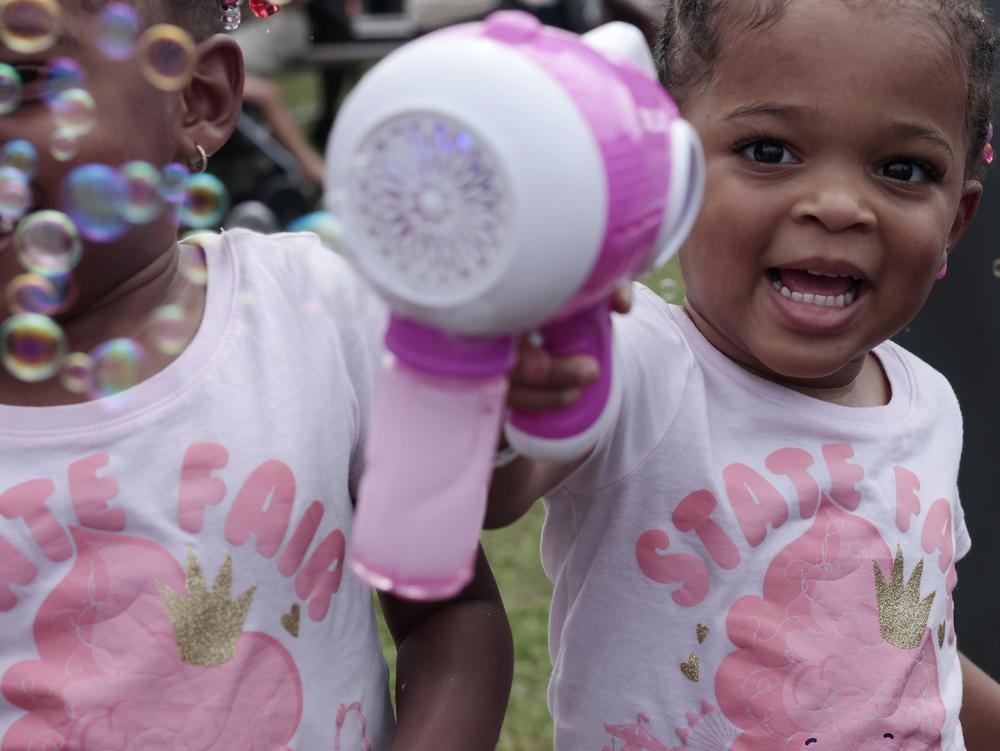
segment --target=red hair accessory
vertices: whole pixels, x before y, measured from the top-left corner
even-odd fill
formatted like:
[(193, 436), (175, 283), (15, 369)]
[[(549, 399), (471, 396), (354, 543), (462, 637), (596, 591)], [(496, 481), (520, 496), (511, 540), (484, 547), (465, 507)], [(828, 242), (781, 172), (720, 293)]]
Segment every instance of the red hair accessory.
[[(226, 31), (232, 31), (238, 28), (242, 20), (242, 14), (240, 6), (243, 0), (221, 0), (223, 11), (223, 25)], [(282, 5), (286, 4), (289, 0), (285, 0), (279, 4), (270, 2), (266, 0), (249, 0), (250, 10), (259, 18), (267, 18), (277, 13)]]

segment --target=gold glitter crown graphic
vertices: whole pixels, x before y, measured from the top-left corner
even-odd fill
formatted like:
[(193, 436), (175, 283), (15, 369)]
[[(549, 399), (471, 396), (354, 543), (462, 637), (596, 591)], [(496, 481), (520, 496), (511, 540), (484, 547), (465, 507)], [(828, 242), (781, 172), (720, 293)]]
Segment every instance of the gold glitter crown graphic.
[(187, 664), (208, 667), (219, 665), (231, 660), (234, 656), (247, 614), (256, 590), (256, 585), (250, 588), (234, 601), (231, 597), (232, 587), (232, 555), (227, 556), (216, 577), (212, 591), (207, 590), (199, 563), (193, 551), (188, 552), (186, 598), (182, 597), (171, 588), (157, 580), (156, 585), (174, 629), (175, 639), (182, 660)]
[(937, 592), (933, 592), (925, 598), (920, 599), (920, 588), (924, 563), (922, 559), (915, 566), (907, 583), (903, 585), (904, 571), (904, 561), (901, 547), (897, 546), (891, 574), (891, 580), (887, 583), (877, 561), (874, 564), (875, 589), (879, 615), (881, 635), (887, 642), (903, 649), (915, 649), (919, 647), (927, 628), (930, 610)]

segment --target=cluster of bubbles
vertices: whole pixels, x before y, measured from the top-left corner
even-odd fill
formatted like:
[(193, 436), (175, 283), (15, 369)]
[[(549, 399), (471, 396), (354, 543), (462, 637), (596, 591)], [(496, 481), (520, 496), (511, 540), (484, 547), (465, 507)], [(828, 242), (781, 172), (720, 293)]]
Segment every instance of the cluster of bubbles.
[[(159, 167), (142, 160), (118, 166), (92, 163), (72, 167), (63, 177), (61, 190), (62, 212), (50, 209), (32, 211), (32, 184), (41, 163), (37, 145), (25, 138), (0, 144), (0, 236), (11, 248), (22, 270), (5, 285), (3, 301), (10, 315), (0, 322), (0, 361), (10, 374), (28, 383), (57, 378), (69, 392), (98, 398), (120, 392), (141, 380), (147, 356), (141, 344), (133, 339), (110, 339), (88, 352), (73, 352), (55, 316), (72, 302), (73, 275), (88, 242), (97, 244), (117, 241), (133, 228), (154, 222), (170, 211), (178, 223), (191, 228), (218, 227), (228, 210), (228, 195), (220, 180), (209, 174), (194, 175), (180, 162)], [(52, 135), (44, 146), (57, 162), (75, 160), (80, 142), (98, 126), (97, 104), (88, 89), (85, 69), (75, 58), (54, 56), (41, 66), (20, 66), (0, 62), (0, 116), (12, 114), (26, 102), (45, 104), (53, 122)], [(133, 60), (149, 84), (163, 91), (178, 91), (189, 83), (196, 57), (194, 43), (185, 30), (164, 23), (143, 30), (136, 7), (126, 2), (110, 2), (101, 8), (95, 48), (113, 63)], [(46, 52), (57, 44), (60, 28), (60, 3), (56, 0), (0, 0), (0, 43), (16, 53), (31, 55)], [(154, 311), (147, 324), (148, 338), (158, 350), (173, 356), (183, 350), (189, 328), (182, 308), (171, 304)], [(184, 272), (190, 280), (205, 283), (204, 258), (188, 262)], [(26, 67), (32, 70), (31, 79), (21, 79)]]
[[(194, 174), (182, 163), (159, 165), (137, 160), (120, 165), (89, 163), (67, 165), (60, 191), (61, 210), (34, 210), (33, 181), (44, 161), (71, 162), (77, 159), (81, 145), (99, 124), (97, 104), (89, 89), (86, 68), (72, 57), (49, 55), (47, 61), (22, 79), (26, 67), (0, 63), (0, 116), (10, 115), (27, 103), (46, 106), (53, 125), (48, 141), (18, 139), (0, 144), (0, 241), (9, 246), (21, 269), (0, 292), (9, 316), (0, 320), (0, 363), (13, 376), (30, 383), (56, 379), (67, 391), (93, 399), (114, 395), (140, 382), (148, 365), (149, 351), (137, 339), (109, 339), (88, 352), (74, 351), (56, 317), (73, 303), (74, 275), (88, 245), (116, 242), (134, 229), (169, 217), (179, 225), (194, 230), (219, 227), (230, 213), (226, 187), (210, 173)], [(181, 90), (190, 83), (196, 59), (195, 45), (187, 31), (165, 23), (145, 28), (134, 4), (112, 1), (99, 8), (95, 49), (109, 61), (135, 65), (150, 85), (167, 93)], [(17, 53), (31, 55), (48, 52), (60, 42), (60, 0), (0, 0), (0, 44)], [(155, 310), (147, 321), (141, 341), (170, 357), (181, 353), (189, 340), (191, 326), (184, 308), (170, 303)], [(327, 212), (314, 212), (294, 221), (287, 230), (315, 232), (328, 248), (338, 248), (341, 228)], [(195, 285), (208, 282), (204, 253), (182, 255), (182, 274)], [(250, 0), (251, 11), (260, 16), (268, 16), (290, 0)], [(241, 0), (228, 0), (229, 20), (238, 19)]]

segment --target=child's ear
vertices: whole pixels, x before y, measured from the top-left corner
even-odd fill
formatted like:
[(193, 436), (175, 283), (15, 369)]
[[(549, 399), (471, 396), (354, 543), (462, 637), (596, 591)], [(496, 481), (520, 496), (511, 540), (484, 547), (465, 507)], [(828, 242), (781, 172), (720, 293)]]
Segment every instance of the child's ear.
[(964, 185), (962, 194), (959, 201), (958, 208), (948, 235), (948, 250), (953, 250), (970, 225), (976, 214), (982, 197), (983, 185), (977, 180), (967, 180)]
[(244, 65), (242, 53), (234, 39), (221, 34), (217, 34), (200, 43), (198, 47), (198, 60), (191, 81), (183, 92), (183, 133), (181, 139), (185, 153), (189, 157), (196, 153), (196, 144), (201, 145), (210, 156), (220, 149), (230, 137), (236, 127), (242, 108), (244, 80)]

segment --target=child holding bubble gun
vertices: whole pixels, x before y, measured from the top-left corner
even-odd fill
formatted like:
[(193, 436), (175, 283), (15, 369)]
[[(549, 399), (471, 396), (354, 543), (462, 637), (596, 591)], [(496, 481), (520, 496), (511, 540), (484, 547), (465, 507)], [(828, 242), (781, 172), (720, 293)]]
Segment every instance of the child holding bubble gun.
[[(337, 257), (308, 235), (262, 236), (243, 230), (177, 242), (178, 218), (193, 227), (218, 225), (225, 202), (216, 181), (198, 173), (231, 133), (239, 113), (244, 69), (237, 45), (220, 31), (238, 22), (239, 4), (214, 0), (145, 0), (131, 4), (45, 0), (0, 0), (0, 207), (5, 225), (0, 234), (0, 599), (0, 748), (125, 749), (463, 749), (494, 749), (509, 689), (512, 660), (509, 627), (484, 558), (472, 585), (450, 602), (427, 605), (380, 599), (397, 647), (397, 720), (393, 716), (370, 590), (342, 569), (383, 323), (382, 312)], [(252, 0), (251, 7), (265, 14), (278, 8)]]
[[(963, 421), (954, 394), (942, 375), (889, 340), (917, 314), (977, 211), (984, 168), (992, 159), (990, 119), (995, 33), (980, 0), (843, 1), (670, 0), (659, 36), (660, 77), (702, 137), (707, 163), (706, 197), (701, 214), (679, 256), (687, 292), (683, 307), (669, 306), (640, 286), (631, 315), (617, 321), (625, 399), (616, 425), (592, 453), (562, 467), (518, 458), (493, 478), (490, 523), (508, 524), (545, 494), (542, 561), (555, 586), (549, 626), (553, 671), (549, 692), (557, 750), (852, 751), (992, 751), (1000, 739), (1000, 686), (959, 653), (954, 620), (956, 565), (972, 544), (957, 493)], [(520, 389), (545, 394), (551, 365), (540, 350), (521, 360)]]

